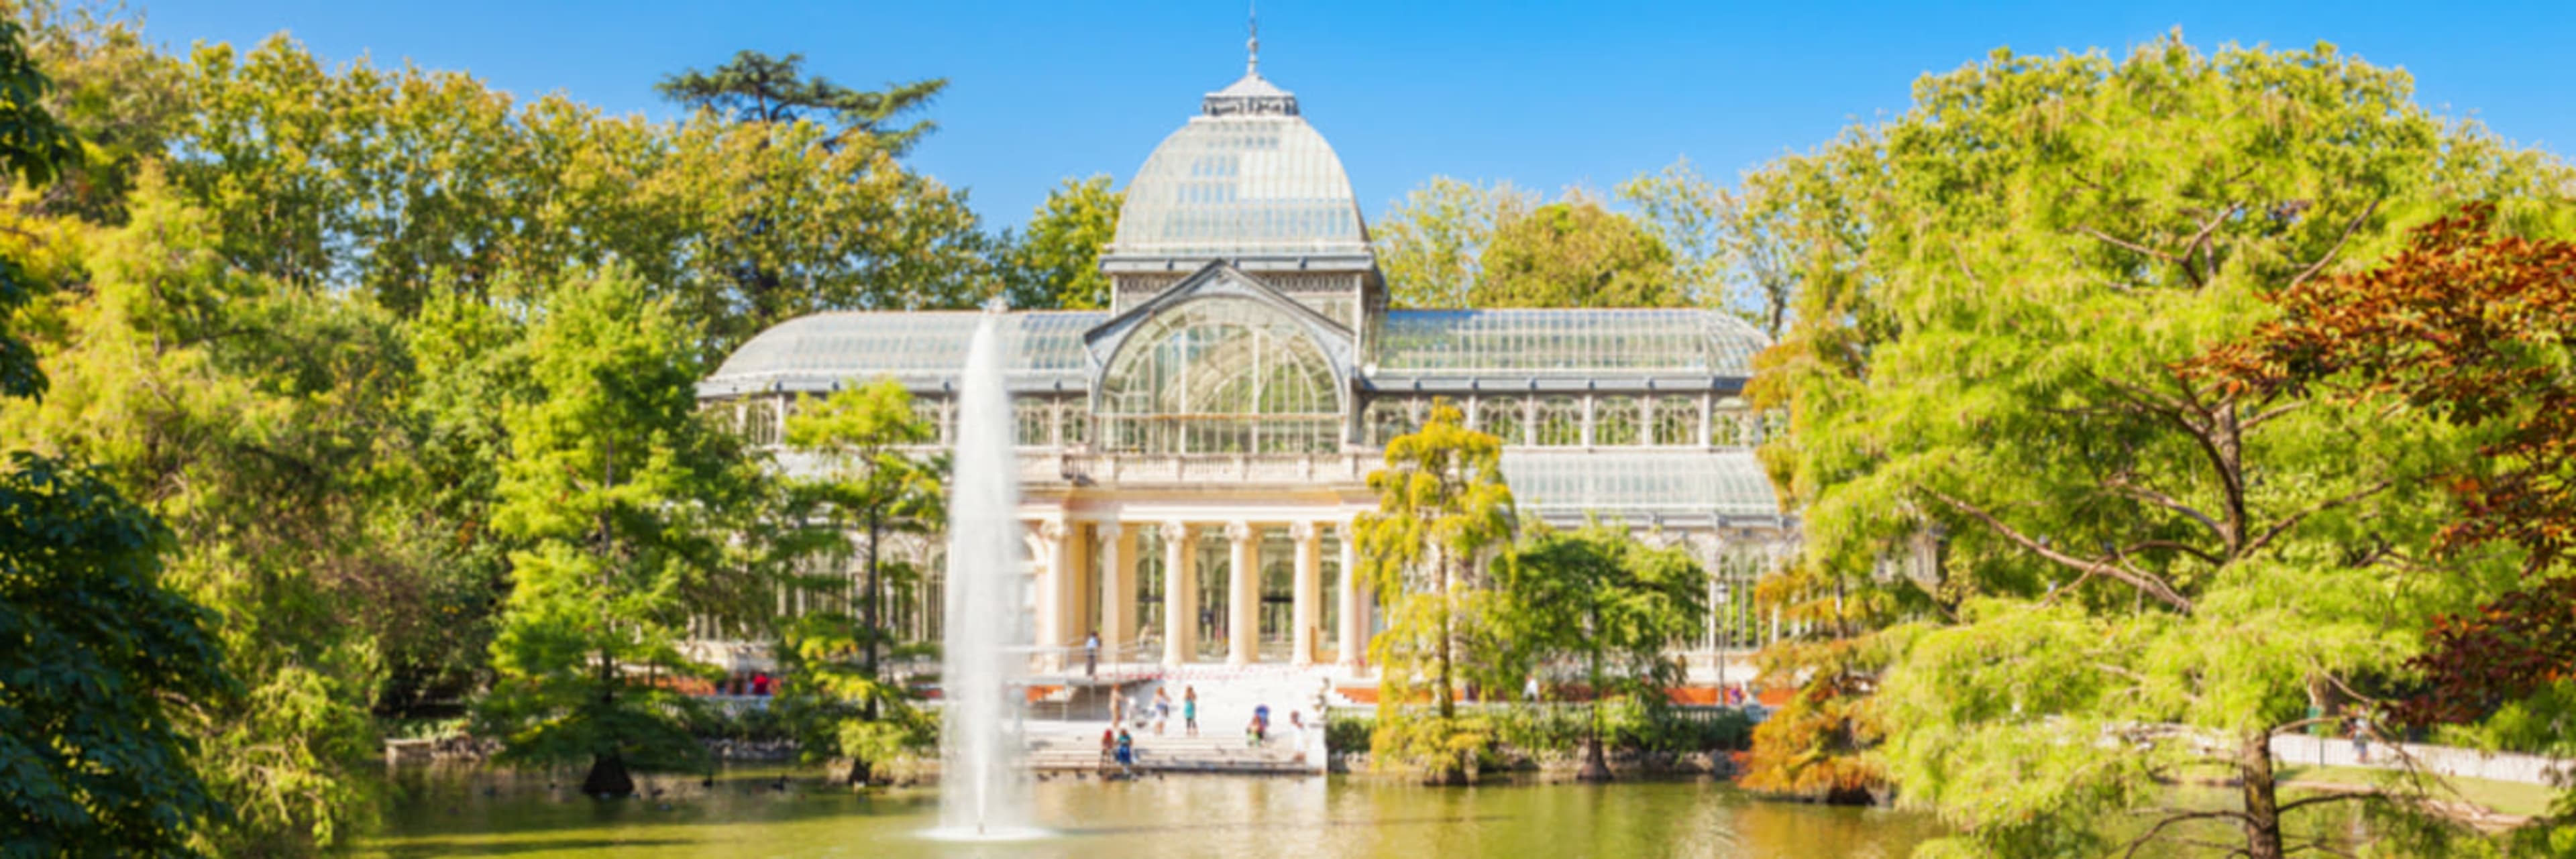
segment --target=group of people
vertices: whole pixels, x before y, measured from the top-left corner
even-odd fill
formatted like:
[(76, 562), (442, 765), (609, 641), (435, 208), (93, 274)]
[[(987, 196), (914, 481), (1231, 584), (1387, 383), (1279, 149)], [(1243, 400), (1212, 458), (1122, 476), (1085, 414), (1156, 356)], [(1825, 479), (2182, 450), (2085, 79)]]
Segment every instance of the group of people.
[[(1111, 697), (1111, 720), (1113, 730), (1122, 725), (1129, 725), (1140, 731), (1149, 727), (1154, 735), (1162, 735), (1173, 710), (1173, 702), (1165, 690), (1157, 688), (1150, 706), (1135, 696), (1123, 696), (1113, 693)], [(1194, 687), (1186, 687), (1181, 706), (1185, 736), (1197, 737), (1197, 722), (1198, 700)]]

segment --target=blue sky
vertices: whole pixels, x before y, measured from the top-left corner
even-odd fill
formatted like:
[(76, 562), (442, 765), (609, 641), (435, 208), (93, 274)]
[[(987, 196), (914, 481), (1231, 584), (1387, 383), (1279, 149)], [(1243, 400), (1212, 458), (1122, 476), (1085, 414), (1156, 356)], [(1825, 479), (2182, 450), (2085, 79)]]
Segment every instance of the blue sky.
[[(2229, 42), (2303, 48), (2321, 40), (2416, 76), (2419, 101), (2451, 114), (2476, 116), (2509, 139), (2570, 153), (2576, 125), (2576, 2), (2438, 3), (1905, 4), (1541, 2), (1419, 3), (1266, 0), (1261, 11), (1264, 76), (1297, 93), (1306, 115), (1338, 149), (1369, 215), (1433, 175), (1504, 181), (1551, 191), (1575, 183), (1602, 188), (1685, 155), (1719, 179), (1826, 139), (1851, 122), (1902, 110), (1917, 76), (1963, 65), (2002, 45), (2024, 53), (2102, 47), (2116, 54), (2177, 26), (2203, 48)], [(1245, 7), (1237, 1), (797, 3), (311, 0), (139, 1), (147, 17), (147, 36), (175, 48), (201, 40), (249, 44), (283, 29), (331, 62), (360, 57), (466, 71), (520, 95), (558, 91), (614, 111), (670, 115), (649, 87), (668, 71), (719, 64), (739, 49), (806, 53), (811, 69), (853, 86), (946, 75), (952, 86), (928, 114), (943, 127), (912, 156), (915, 166), (971, 193), (975, 207), (996, 224), (1019, 224), (1060, 178), (1107, 172), (1123, 185), (1155, 144), (1196, 110), (1198, 98), (1242, 73)]]

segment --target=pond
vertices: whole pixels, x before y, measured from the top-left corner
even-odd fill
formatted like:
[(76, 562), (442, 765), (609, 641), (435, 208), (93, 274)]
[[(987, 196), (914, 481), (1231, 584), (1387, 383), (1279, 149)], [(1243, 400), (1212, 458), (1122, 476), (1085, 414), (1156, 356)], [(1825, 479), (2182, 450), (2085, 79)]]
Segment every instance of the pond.
[(1718, 780), (1648, 781), (1604, 785), (1511, 783), (1449, 789), (1369, 777), (1296, 778), (1174, 777), (1117, 783), (1059, 778), (1034, 785), (1037, 816), (1056, 836), (1034, 842), (965, 844), (923, 838), (938, 817), (935, 789), (904, 789), (864, 796), (826, 786), (819, 774), (774, 771), (732, 771), (707, 787), (697, 779), (651, 780), (659, 796), (599, 803), (572, 793), (565, 778), (454, 768), (414, 769), (398, 774), (406, 795), (358, 854), (389, 859), (438, 856), (583, 857), (1095, 857), (1125, 859), (1210, 856), (1303, 858), (1452, 856), (1901, 857), (1942, 830), (1928, 815), (1882, 809), (1855, 809), (1760, 801)]

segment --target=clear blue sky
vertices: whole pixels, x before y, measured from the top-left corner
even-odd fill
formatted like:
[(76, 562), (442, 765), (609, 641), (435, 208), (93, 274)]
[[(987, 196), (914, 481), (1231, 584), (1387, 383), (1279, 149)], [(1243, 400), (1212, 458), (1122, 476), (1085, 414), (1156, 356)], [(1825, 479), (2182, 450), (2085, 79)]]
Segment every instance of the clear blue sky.
[[(1264, 76), (1297, 93), (1307, 118), (1338, 148), (1369, 215), (1435, 174), (1503, 181), (1551, 191), (1576, 182), (1602, 188), (1685, 155), (1722, 180), (1782, 152), (1809, 149), (1852, 121), (1902, 110), (1918, 75), (1958, 67), (2002, 45), (2024, 53), (2100, 47), (2118, 54), (2175, 26), (2203, 48), (2229, 42), (2302, 48), (2321, 40), (2416, 76), (2419, 101), (2450, 114), (2475, 116), (2510, 139), (2567, 153), (2576, 138), (2576, 2), (2456, 3), (2413, 2), (2120, 4), (2076, 1), (2007, 5), (1556, 2), (1425, 4), (1267, 0), (1261, 10)], [(976, 208), (997, 225), (1019, 224), (1060, 178), (1107, 172), (1123, 185), (1158, 141), (1196, 111), (1199, 97), (1242, 73), (1245, 7), (1239, 2), (805, 2), (799, 3), (312, 0), (138, 1), (151, 39), (176, 48), (201, 40), (246, 44), (284, 30), (333, 63), (360, 57), (466, 71), (522, 96), (557, 90), (616, 112), (670, 113), (649, 88), (665, 72), (719, 64), (739, 49), (806, 53), (811, 69), (850, 86), (946, 75), (952, 86), (928, 114), (943, 127), (912, 156), (915, 166), (971, 193)]]

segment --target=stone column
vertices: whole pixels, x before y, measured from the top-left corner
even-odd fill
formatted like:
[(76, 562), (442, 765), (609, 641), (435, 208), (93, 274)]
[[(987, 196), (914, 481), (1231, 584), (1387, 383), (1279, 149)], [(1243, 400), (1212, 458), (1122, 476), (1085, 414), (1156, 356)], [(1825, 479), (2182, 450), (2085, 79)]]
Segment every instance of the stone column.
[(1192, 555), (1190, 525), (1177, 519), (1162, 524), (1160, 529), (1166, 552), (1165, 575), (1165, 616), (1166, 627), (1164, 664), (1176, 668), (1187, 662), (1193, 650), (1194, 627), (1197, 611), (1194, 573), (1190, 568)]
[[(1038, 594), (1036, 644), (1040, 649), (1066, 646), (1069, 637), (1080, 633), (1068, 630), (1073, 618), (1072, 601), (1074, 572), (1071, 565), (1068, 529), (1062, 520), (1044, 520), (1039, 525), (1040, 570), (1036, 589)], [(1050, 667), (1062, 667), (1061, 654), (1048, 653), (1041, 660)]]
[(1353, 521), (1347, 520), (1338, 526), (1340, 531), (1340, 565), (1339, 660), (1344, 665), (1357, 670), (1366, 664), (1368, 625), (1364, 616), (1364, 607), (1367, 603), (1362, 591), (1366, 587), (1359, 573), (1356, 535)]
[(1258, 612), (1260, 599), (1256, 553), (1258, 546), (1255, 530), (1247, 522), (1238, 521), (1227, 524), (1225, 532), (1230, 544), (1228, 651), (1228, 664), (1234, 666), (1248, 665), (1258, 660)]
[(1291, 525), (1290, 533), (1295, 547), (1293, 629), (1291, 663), (1300, 666), (1312, 665), (1316, 648), (1321, 594), (1320, 579), (1320, 526), (1312, 521), (1299, 521)]
[(1134, 547), (1132, 535), (1127, 534), (1119, 523), (1113, 521), (1096, 524), (1093, 537), (1101, 553), (1101, 564), (1098, 614), (1104, 659), (1113, 660), (1130, 641), (1135, 631), (1134, 608)]
[(1115, 653), (1128, 643), (1128, 635), (1137, 635), (1128, 616), (1129, 602), (1123, 602), (1117, 597), (1125, 589), (1132, 589), (1136, 576), (1136, 545), (1126, 544), (1126, 532), (1115, 522), (1102, 522), (1092, 526), (1092, 553), (1100, 557), (1100, 611), (1100, 657), (1105, 661), (1115, 661)]

